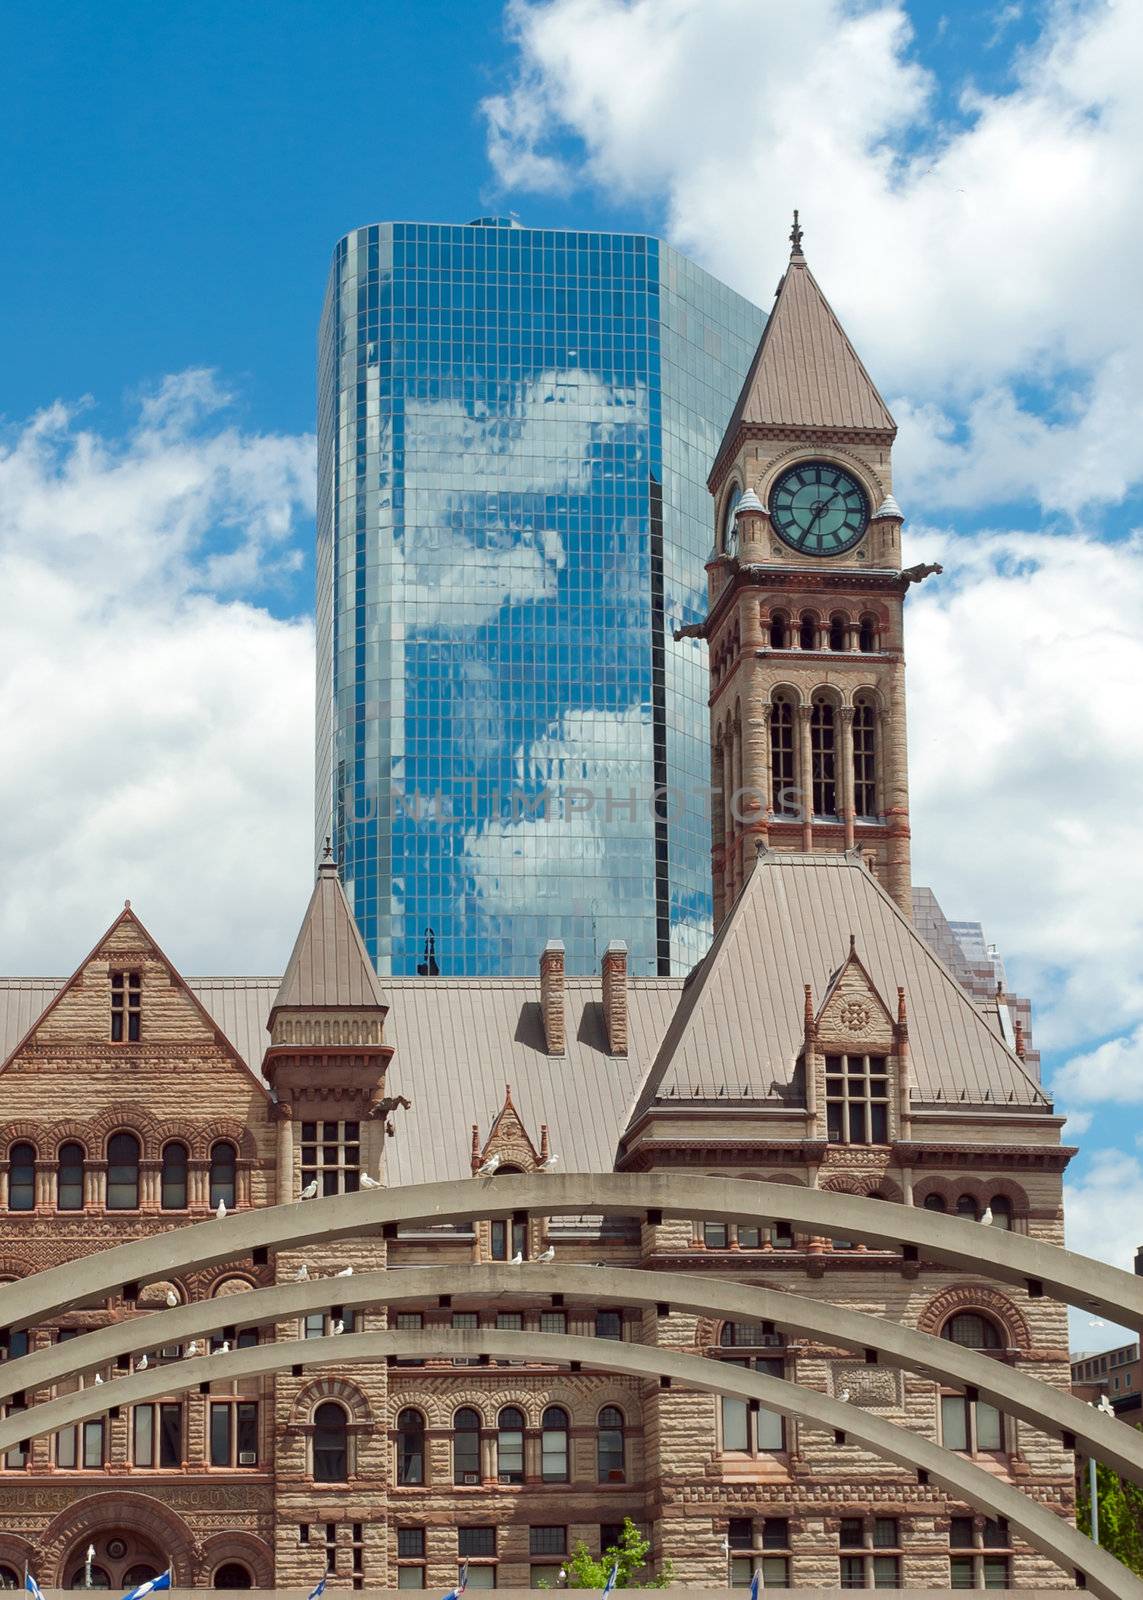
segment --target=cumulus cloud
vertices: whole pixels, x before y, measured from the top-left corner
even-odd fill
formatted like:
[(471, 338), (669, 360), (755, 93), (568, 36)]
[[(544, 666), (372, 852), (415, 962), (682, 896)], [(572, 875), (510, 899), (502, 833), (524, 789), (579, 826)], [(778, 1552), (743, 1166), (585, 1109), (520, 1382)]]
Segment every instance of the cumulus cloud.
[(1143, 472), (1143, 435), (1129, 420), (1143, 374), (1143, 330), (1137, 262), (1143, 242), (1143, 218), (1134, 202), (1143, 170), (1143, 106), (1136, 89), (1143, 52), (1143, 9), (1131, 4), (1063, 4), (1048, 8), (1040, 41), (1014, 59), (1011, 88), (988, 95), (966, 82), (954, 118), (938, 114), (934, 78), (918, 63), (906, 6), (836, 0), (553, 0), (510, 0), (506, 13), (517, 50), (515, 80), (485, 103), (491, 161), (502, 185), (521, 189), (595, 183), (615, 198), (648, 200), (674, 242), (763, 305), (769, 304), (789, 210), (801, 207), (811, 264), (905, 422), (902, 481), (933, 505), (962, 506), (981, 496), (1037, 497), (1052, 510), (1117, 499)]
[[(1066, 1247), (1131, 1272), (1136, 1250), (1143, 1241), (1139, 1220), (1143, 1212), (1143, 1166), (1136, 1157), (1113, 1150), (1096, 1151), (1083, 1172), (1065, 1182)], [(1073, 1350), (1105, 1350), (1138, 1337), (1138, 1331), (1120, 1328), (1077, 1307), (1070, 1314), (1071, 1341)]]
[(244, 597), (251, 585), (272, 583), (300, 561), (299, 529), (313, 514), (313, 441), (243, 432), (227, 419), (228, 396), (211, 373), (191, 372), (169, 377), (140, 398), (133, 419), (119, 435), (98, 429), (92, 406), (53, 404), (0, 437), (0, 770), (0, 850), (6, 889), (0, 908), (0, 964), (5, 972), (59, 972), (82, 957), (128, 898), (183, 970), (280, 970), (305, 902), (311, 860), (313, 644), (310, 620), (279, 620)]
[(1075, 1102), (1088, 1103), (1109, 1102), (1143, 1104), (1143, 1026), (1130, 1033), (1110, 1039), (1091, 1051), (1073, 1056), (1057, 1073), (1053, 1081), (1054, 1092)]

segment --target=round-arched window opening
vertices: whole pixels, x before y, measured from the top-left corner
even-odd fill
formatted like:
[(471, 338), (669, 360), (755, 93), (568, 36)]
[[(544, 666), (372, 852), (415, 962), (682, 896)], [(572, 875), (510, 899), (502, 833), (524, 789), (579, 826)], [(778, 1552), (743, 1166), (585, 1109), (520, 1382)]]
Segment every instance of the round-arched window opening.
[(140, 1144), (133, 1134), (121, 1132), (112, 1136), (107, 1145), (107, 1172), (106, 1205), (108, 1210), (138, 1210), (139, 1200), (139, 1178)]
[(782, 611), (777, 611), (772, 614), (770, 622), (770, 640), (771, 648), (778, 649), (788, 649), (789, 635), (789, 620), (787, 614)]
[(963, 1347), (976, 1350), (990, 1350), (1003, 1348), (1003, 1341), (1000, 1331), (990, 1319), (977, 1312), (961, 1312), (953, 1315), (946, 1323), (941, 1336)]
[(212, 1588), (216, 1590), (247, 1590), (253, 1587), (252, 1575), (244, 1564), (237, 1562), (226, 1562), (219, 1566), (212, 1579)]
[(734, 554), (737, 546), (736, 513), (737, 506), (742, 494), (741, 486), (734, 484), (729, 492), (723, 514), (722, 549), (726, 554)]
[(86, 1566), (81, 1565), (73, 1572), (67, 1587), (71, 1589), (83, 1589), (89, 1587), (95, 1589), (109, 1589), (111, 1585), (110, 1575), (100, 1566), (93, 1564), (90, 1570), (90, 1584), (88, 1583)]
[(799, 625), (799, 648), (811, 651), (817, 649), (817, 622), (811, 613), (805, 612), (801, 617)]
[(978, 1216), (978, 1212), (976, 1202), (972, 1196), (963, 1193), (956, 1202), (956, 1216), (976, 1220)]
[(874, 653), (877, 648), (876, 626), (874, 617), (866, 616), (861, 617), (859, 625), (859, 650), (864, 653)]
[(923, 1201), (923, 1208), (932, 1211), (940, 1213), (945, 1213), (947, 1209), (945, 1200), (940, 1194), (928, 1194)]
[(421, 1412), (413, 1408), (405, 1408), (399, 1414), (397, 1420), (397, 1482), (401, 1485), (421, 1485), (424, 1481), (425, 1447), (425, 1421)]
[(544, 1482), (568, 1482), (569, 1417), (562, 1407), (548, 1406), (542, 1415), (541, 1454), (541, 1475)]
[(9, 1210), (14, 1211), (31, 1211), (35, 1209), (36, 1197), (35, 1191), (36, 1185), (36, 1150), (31, 1143), (21, 1142), (11, 1146), (9, 1153)]
[(348, 1478), (348, 1419), (344, 1407), (334, 1402), (326, 1402), (318, 1406), (314, 1414), (313, 1457), (313, 1476), (316, 1483), (345, 1483)]
[(499, 1412), (497, 1438), (497, 1462), (498, 1478), (501, 1483), (520, 1484), (524, 1483), (524, 1436), (525, 1420), (521, 1411), (515, 1407), (506, 1407)]
[(990, 1202), (990, 1207), (992, 1215), (992, 1226), (1003, 1231), (1012, 1231), (1013, 1211), (1012, 1203), (1006, 1196), (993, 1196)]
[(24, 1587), (23, 1582), (14, 1569), (5, 1565), (0, 1565), (0, 1590), (16, 1590)]
[[(149, 1563), (136, 1563), (127, 1569), (122, 1576), (121, 1581), (125, 1588), (133, 1588), (145, 1582), (149, 1582), (160, 1576), (158, 1569)], [(108, 1548), (110, 1554), (114, 1554), (110, 1542)]]
[(847, 649), (847, 621), (843, 615), (835, 613), (829, 619), (829, 649), (833, 652), (841, 652)]

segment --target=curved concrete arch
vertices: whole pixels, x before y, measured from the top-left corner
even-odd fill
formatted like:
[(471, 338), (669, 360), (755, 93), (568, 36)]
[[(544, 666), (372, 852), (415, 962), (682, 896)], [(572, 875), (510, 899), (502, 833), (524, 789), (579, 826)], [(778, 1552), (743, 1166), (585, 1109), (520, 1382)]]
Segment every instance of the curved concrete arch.
[(638, 1269), (526, 1263), (395, 1269), (282, 1284), (225, 1301), (207, 1300), (151, 1314), (156, 1317), (120, 1322), (0, 1365), (0, 1399), (21, 1391), (32, 1392), (103, 1367), (121, 1355), (178, 1344), (232, 1325), (264, 1326), (335, 1305), (349, 1310), (429, 1300), (448, 1294), (494, 1304), (508, 1296), (562, 1296), (589, 1304), (663, 1305), (704, 1316), (773, 1324), (788, 1333), (871, 1352), (887, 1364), (971, 1389), (1001, 1410), (1105, 1462), (1122, 1476), (1143, 1485), (1143, 1435), (1070, 1395), (993, 1358), (883, 1318), (854, 1312), (779, 1289)]
[(580, 1336), (476, 1330), (429, 1330), (365, 1333), (261, 1345), (152, 1369), (43, 1403), (0, 1424), (0, 1452), (27, 1436), (33, 1418), (36, 1434), (55, 1431), (118, 1407), (144, 1402), (214, 1381), (334, 1364), (340, 1367), (384, 1358), (485, 1357), (520, 1361), (535, 1357), (538, 1338), (550, 1345), (553, 1359), (655, 1380), (670, 1378), (694, 1390), (730, 1395), (837, 1432), (908, 1469), (918, 1471), (957, 1498), (1007, 1520), (1024, 1539), (1103, 1600), (1143, 1600), (1143, 1582), (1059, 1516), (967, 1459), (884, 1419), (813, 1390), (731, 1364), (659, 1348)]
[(453, 1223), (522, 1211), (539, 1215), (656, 1213), (674, 1218), (723, 1219), (751, 1225), (767, 1220), (785, 1221), (827, 1238), (840, 1236), (884, 1248), (898, 1248), (958, 1270), (985, 1275), (1094, 1310), (1114, 1322), (1143, 1331), (1143, 1279), (1046, 1243), (924, 1209), (786, 1184), (672, 1174), (567, 1174), (524, 1175), (386, 1188), (231, 1213), (222, 1222), (213, 1219), (152, 1235), (0, 1287), (0, 1327), (19, 1328), (121, 1291), (124, 1286), (202, 1268), (246, 1254), (340, 1239), (406, 1223)]

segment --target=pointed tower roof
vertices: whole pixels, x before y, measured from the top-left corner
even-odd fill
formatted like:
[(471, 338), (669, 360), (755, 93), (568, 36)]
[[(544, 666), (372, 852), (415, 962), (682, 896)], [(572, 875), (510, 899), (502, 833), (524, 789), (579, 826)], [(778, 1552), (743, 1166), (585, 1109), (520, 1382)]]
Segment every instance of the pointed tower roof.
[(386, 1007), (382, 989), (347, 900), (333, 859), (326, 859), (319, 865), (317, 881), (270, 1015), (284, 1007), (296, 1009), (332, 1008), (341, 1009)]
[(744, 429), (752, 428), (877, 432), (895, 436), (896, 424), (810, 270), (802, 250), (802, 233), (795, 214), (790, 262), (778, 288), (774, 304), (715, 461), (710, 480), (712, 485)]

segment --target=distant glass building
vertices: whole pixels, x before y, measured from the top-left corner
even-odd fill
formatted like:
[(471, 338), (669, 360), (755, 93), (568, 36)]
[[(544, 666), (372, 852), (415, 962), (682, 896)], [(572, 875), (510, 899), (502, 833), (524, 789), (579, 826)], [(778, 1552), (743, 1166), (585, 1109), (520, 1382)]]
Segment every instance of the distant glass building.
[(762, 312), (654, 237), (534, 230), (493, 217), (465, 225), (384, 224), (355, 230), (337, 244), (322, 318), (319, 357), (317, 844), (331, 835), (345, 886), (369, 950), (381, 974), (532, 974), (546, 939), (564, 938), (568, 971), (594, 970), (610, 939), (625, 939), (636, 974), (685, 972), (706, 948), (711, 922), (707, 670), (701, 641), (673, 642), (672, 629), (703, 616), (712, 510), (704, 482), (764, 324)]

